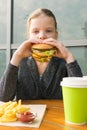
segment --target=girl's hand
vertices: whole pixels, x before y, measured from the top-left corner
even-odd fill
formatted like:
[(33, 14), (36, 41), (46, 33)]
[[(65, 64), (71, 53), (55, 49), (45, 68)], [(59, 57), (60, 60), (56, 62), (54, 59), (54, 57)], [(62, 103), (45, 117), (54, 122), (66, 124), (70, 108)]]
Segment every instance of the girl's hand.
[(24, 41), (18, 48), (13, 55), (12, 59), (11, 59), (10, 63), (16, 66), (18, 66), (21, 60), (26, 57), (30, 57), (32, 53), (31, 46), (32, 48), (32, 44), (42, 43), (41, 42), (43, 41), (39, 39), (30, 39), (25, 41)]
[(56, 40), (52, 38), (48, 38), (50, 39), (46, 39), (42, 42), (44, 43), (52, 45), (56, 47), (57, 49), (57, 53), (54, 55), (56, 56), (60, 58), (66, 59), (64, 60), (68, 63), (75, 61), (73, 60), (75, 60), (74, 57), (70, 51), (60, 42), (59, 42)]

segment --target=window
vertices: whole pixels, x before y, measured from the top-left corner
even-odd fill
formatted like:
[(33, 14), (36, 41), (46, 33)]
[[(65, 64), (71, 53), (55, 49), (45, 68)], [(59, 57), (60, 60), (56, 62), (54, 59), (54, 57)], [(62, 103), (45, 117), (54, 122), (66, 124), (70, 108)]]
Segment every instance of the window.
[(6, 51), (4, 47), (5, 45), (6, 47), (7, 35), (7, 1), (3, 0), (0, 0), (0, 78), (6, 66)]
[[(26, 21), (30, 13), (34, 10), (41, 7), (44, 8), (48, 8), (52, 10), (56, 16), (58, 25), (59, 35), (59, 39), (62, 40), (76, 40), (87, 39), (87, 13), (86, 15), (87, 9), (87, 1), (85, 0), (84, 2), (81, 0), (72, 0), (74, 1), (66, 0), (60, 0), (62, 1), (56, 0), (52, 1), (52, 0), (45, 1), (41, 0), (42, 1), (37, 2), (37, 0), (22, 0), (24, 1), (19, 0), (18, 1), (14, 1), (14, 34), (13, 38), (14, 38), (13, 42), (15, 43), (19, 43), (25, 39), (26, 37)], [(25, 5), (27, 6), (24, 6)]]

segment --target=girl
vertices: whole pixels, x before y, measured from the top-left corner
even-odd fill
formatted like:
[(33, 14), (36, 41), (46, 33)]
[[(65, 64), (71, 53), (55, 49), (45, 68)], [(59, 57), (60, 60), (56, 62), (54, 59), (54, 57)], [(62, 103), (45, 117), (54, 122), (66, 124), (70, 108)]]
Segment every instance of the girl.
[[(5, 101), (13, 100), (16, 95), (16, 100), (23, 99), (21, 100), (38, 99), (62, 99), (62, 90), (60, 85), (60, 81), (61, 81), (63, 77), (74, 76), (82, 77), (82, 73), (80, 68), (72, 53), (61, 43), (57, 40), (58, 38), (57, 24), (56, 19), (54, 15), (51, 10), (45, 9), (36, 9), (30, 16), (27, 21), (28, 27), (27, 32), (28, 30), (28, 40), (24, 41), (15, 52), (12, 57), (11, 60), (8, 65), (4, 74), (1, 79), (0, 84), (0, 100)], [(56, 47), (57, 49), (57, 53), (49, 60), (51, 61), (44, 62), (40, 62), (36, 60), (32, 57), (32, 51), (31, 49), (33, 44), (40, 44), (38, 43), (43, 43), (52, 45)]]

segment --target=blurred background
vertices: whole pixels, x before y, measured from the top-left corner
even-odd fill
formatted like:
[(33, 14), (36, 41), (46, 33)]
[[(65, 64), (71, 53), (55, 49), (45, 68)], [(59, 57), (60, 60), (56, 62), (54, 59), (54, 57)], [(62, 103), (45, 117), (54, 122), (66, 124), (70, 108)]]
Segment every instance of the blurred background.
[(57, 19), (59, 35), (59, 39), (58, 40), (63, 42), (67, 48), (69, 48), (72, 52), (78, 61), (82, 70), (84, 75), (87, 75), (87, 1), (85, 0), (75, 0), (69, 1), (71, 0), (37, 0), (0, 0), (0, 77), (1, 77), (6, 67), (9, 62), (11, 57), (15, 50), (23, 41), (27, 39), (27, 25), (26, 27), (27, 19), (28, 17), (31, 12), (38, 8), (47, 8), (52, 10), (55, 15)]

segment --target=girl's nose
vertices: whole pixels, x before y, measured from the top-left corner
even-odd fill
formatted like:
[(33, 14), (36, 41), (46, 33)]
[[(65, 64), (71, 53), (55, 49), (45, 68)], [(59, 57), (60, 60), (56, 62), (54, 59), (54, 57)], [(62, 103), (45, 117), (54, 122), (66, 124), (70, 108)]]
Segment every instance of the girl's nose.
[(43, 32), (42, 31), (39, 35), (39, 39), (43, 40), (47, 38), (46, 34)]

